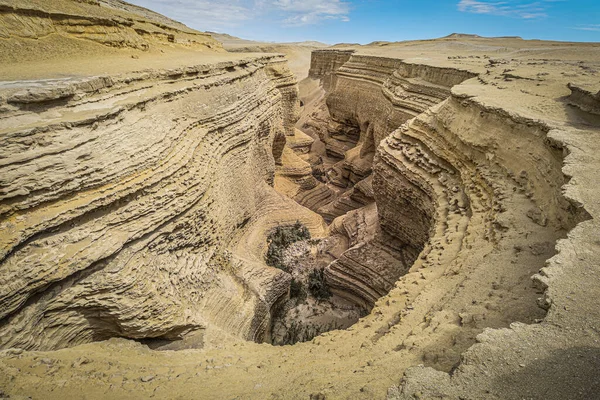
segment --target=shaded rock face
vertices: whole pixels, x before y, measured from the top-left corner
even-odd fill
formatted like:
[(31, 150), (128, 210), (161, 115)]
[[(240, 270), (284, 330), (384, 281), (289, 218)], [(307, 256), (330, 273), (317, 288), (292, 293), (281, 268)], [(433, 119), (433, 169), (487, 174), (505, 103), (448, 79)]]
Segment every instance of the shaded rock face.
[[(412, 168), (412, 164), (430, 163), (429, 169), (439, 168), (441, 163), (451, 173), (452, 168), (442, 160), (433, 161), (413, 143), (403, 160), (377, 149), (385, 138), (407, 121), (448, 97), (452, 86), (474, 75), (463, 71), (406, 64), (400, 60), (356, 55), (352, 51), (320, 50), (314, 52), (309, 77), (320, 79), (324, 89), (327, 112), (320, 122), (313, 118), (311, 125), (316, 128), (329, 156), (340, 160), (329, 172), (330, 183), (340, 187), (353, 189), (318, 210), (327, 220), (341, 219), (332, 226), (338, 227), (337, 233), (351, 237), (348, 250), (326, 269), (327, 280), (336, 294), (370, 309), (376, 300), (388, 292), (400, 276), (406, 273), (430, 237), (435, 214), (435, 194), (426, 178)], [(362, 215), (361, 221), (371, 220), (369, 224), (360, 223), (349, 229), (356, 215)], [(368, 236), (357, 239), (351, 230), (370, 231)], [(345, 214), (358, 209), (358, 213)]]
[(581, 109), (582, 110), (596, 115), (600, 115), (600, 85), (581, 85), (569, 83), (567, 87), (571, 90), (571, 94), (568, 99), (569, 103)]
[(313, 51), (310, 64), (309, 77), (313, 78), (320, 79), (325, 90), (329, 91), (336, 81), (337, 76), (336, 73), (337, 69), (346, 63), (351, 57), (354, 52), (353, 50), (320, 50), (316, 51)]
[(24, 82), (5, 86), (2, 97), (7, 101), (2, 125), (1, 166), (1, 202), (0, 332), (2, 348), (53, 349), (112, 337), (176, 339), (193, 330), (214, 326), (244, 338), (261, 341), (268, 333), (271, 307), (288, 292), (289, 278), (280, 271), (238, 260), (232, 238), (257, 211), (263, 198), (275, 195), (272, 186), (276, 160), (297, 116), (297, 90), (294, 79), (282, 58), (273, 56), (167, 71), (156, 71), (84, 80), (69, 79), (46, 82)]
[[(557, 230), (569, 229), (586, 215), (579, 215), (562, 196), (559, 183), (564, 179), (560, 171), (562, 152), (561, 147), (543, 139), (549, 129), (541, 125), (523, 125), (504, 114), (485, 109), (459, 96), (451, 96), (451, 88), (476, 75), (467, 71), (407, 63), (400, 60), (369, 56), (353, 55), (351, 51), (320, 50), (313, 53), (310, 76), (320, 79), (325, 92), (326, 112), (315, 116), (309, 125), (315, 128), (328, 153), (341, 159), (330, 171), (331, 183), (352, 190), (317, 210), (329, 221), (337, 217), (329, 231), (349, 237), (349, 247), (326, 270), (327, 280), (335, 293), (368, 309), (392, 288), (399, 277), (406, 273), (421, 253), (423, 258), (452, 244), (463, 241), (466, 228), (474, 214), (484, 212), (485, 240), (497, 246), (507, 226), (503, 216), (507, 187), (518, 185), (513, 190), (537, 200), (528, 213), (543, 226), (549, 219)], [(518, 143), (524, 136), (535, 142), (535, 151), (524, 152)], [(503, 147), (496, 142), (501, 129), (507, 138), (512, 147)], [(356, 230), (371, 232), (357, 240)]]

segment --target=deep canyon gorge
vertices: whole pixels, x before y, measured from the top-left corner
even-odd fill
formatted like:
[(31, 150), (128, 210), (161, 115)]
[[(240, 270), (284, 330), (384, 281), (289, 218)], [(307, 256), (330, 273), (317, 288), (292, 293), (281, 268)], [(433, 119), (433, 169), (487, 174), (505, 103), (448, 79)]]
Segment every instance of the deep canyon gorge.
[[(600, 144), (600, 45), (454, 35), (434, 40), (325, 47), (310, 45), (228, 48), (209, 34), (199, 32), (153, 12), (116, 0), (0, 1), (0, 398), (115, 398), (430, 399), (595, 398), (600, 392), (600, 242), (598, 237)], [(292, 238), (270, 263), (275, 231), (295, 227)], [(322, 299), (312, 288), (323, 285)]]

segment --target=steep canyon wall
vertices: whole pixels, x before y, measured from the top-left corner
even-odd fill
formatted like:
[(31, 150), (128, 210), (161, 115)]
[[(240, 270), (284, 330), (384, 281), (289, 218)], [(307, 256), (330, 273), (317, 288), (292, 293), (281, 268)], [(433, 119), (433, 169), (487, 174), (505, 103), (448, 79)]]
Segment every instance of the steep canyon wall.
[(276, 159), (297, 115), (297, 92), (295, 80), (280, 57), (272, 56), (183, 69), (79, 80), (60, 80), (6, 88), (3, 120), (2, 173), (2, 270), (1, 285), (2, 347), (53, 349), (116, 336), (135, 338), (174, 338), (211, 324), (248, 339), (261, 340), (268, 332), (271, 305), (287, 292), (287, 279), (282, 272), (264, 267), (261, 271), (226, 251), (233, 233), (256, 213), (262, 198), (271, 193)]
[[(477, 75), (474, 68), (457, 69), (331, 50), (314, 52), (312, 76), (322, 79), (330, 122), (325, 128), (321, 123), (320, 136), (330, 151), (344, 158), (334, 167), (342, 185), (352, 185), (371, 179), (373, 203), (338, 218), (332, 226), (339, 232), (356, 221), (356, 217), (377, 211), (376, 233), (365, 240), (350, 242), (351, 247), (326, 269), (328, 281), (338, 294), (369, 307), (393, 287), (406, 287), (403, 283), (434, 279), (443, 287), (457, 277), (459, 284), (427, 291), (431, 307), (425, 315), (423, 331), (436, 335), (453, 332), (448, 348), (425, 356), (424, 362), (451, 368), (452, 347), (473, 343), (477, 328), (507, 326), (511, 321), (542, 322), (543, 310), (551, 308), (553, 303), (547, 293), (539, 297), (548, 287), (547, 271), (533, 277), (537, 290), (526, 282), (554, 254), (553, 243), (591, 216), (578, 201), (564, 197), (564, 187), (571, 180), (562, 170), (568, 151), (563, 142), (556, 140), (555, 125), (492, 104), (473, 95), (470, 89), (477, 84), (495, 86), (494, 77)], [(464, 301), (476, 281), (493, 289), (487, 294), (488, 301), (472, 300), (470, 307), (448, 299), (448, 289)], [(425, 369), (422, 387), (407, 380), (400, 398), (411, 398), (412, 394), (426, 388), (432, 397), (436, 392), (433, 375)], [(570, 85), (572, 102), (585, 110), (593, 110), (589, 100), (580, 100), (582, 91)], [(457, 315), (461, 333), (450, 326), (452, 309), (462, 310)], [(492, 305), (494, 296), (505, 298), (500, 306)], [(355, 227), (344, 231), (350, 238), (357, 233)], [(465, 366), (470, 375), (474, 369)]]
[[(394, 45), (390, 44), (314, 51), (307, 85), (314, 85), (313, 114), (300, 116), (297, 84), (282, 55), (226, 54), (211, 38), (143, 9), (112, 0), (48, 2), (29, 0), (20, 4), (0, 1), (1, 32), (0, 55), (20, 44), (24, 54), (56, 42), (97, 55), (79, 70), (65, 71), (63, 59), (36, 67), (33, 60), (0, 66), (8, 78), (0, 84), (0, 384), (1, 393), (31, 396), (108, 398), (188, 397), (303, 398), (518, 398), (536, 396), (534, 380), (566, 399), (562, 383), (580, 377), (576, 399), (597, 393), (598, 306), (598, 184), (597, 61), (579, 61), (586, 46), (510, 40), (453, 38)], [(298, 219), (310, 229), (313, 238), (338, 239), (339, 246), (325, 250), (334, 261), (324, 271), (333, 293), (372, 311), (348, 329), (331, 331), (296, 346), (268, 346), (274, 309), (289, 298), (290, 274), (265, 266), (266, 238), (274, 226), (292, 224)], [(193, 348), (175, 352), (155, 352), (139, 342), (169, 349)], [(314, 150), (319, 147), (321, 165), (316, 170)]]

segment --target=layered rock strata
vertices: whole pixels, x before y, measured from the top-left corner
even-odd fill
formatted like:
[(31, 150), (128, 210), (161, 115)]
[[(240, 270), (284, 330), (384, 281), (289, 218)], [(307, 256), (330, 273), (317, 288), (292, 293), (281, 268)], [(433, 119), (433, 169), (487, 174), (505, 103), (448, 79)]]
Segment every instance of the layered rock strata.
[[(330, 181), (337, 186), (351, 189), (317, 211), (330, 220), (374, 202), (380, 218), (372, 228), (376, 233), (370, 241), (357, 242), (335, 262), (327, 268), (327, 279), (336, 293), (368, 308), (372, 307), (376, 300), (390, 290), (399, 276), (406, 273), (429, 238), (436, 212), (434, 204), (435, 194), (424, 176), (403, 164), (433, 164), (422, 168), (439, 173), (445, 166), (447, 175), (454, 173), (443, 160), (434, 159), (420, 149), (418, 144), (408, 144), (407, 158), (400, 160), (380, 150), (374, 164), (375, 151), (384, 138), (405, 122), (450, 96), (450, 87), (475, 75), (466, 71), (409, 64), (397, 59), (354, 55), (351, 51), (321, 50), (315, 52), (309, 76), (321, 79), (324, 90), (328, 113), (327, 125), (321, 127), (319, 134), (328, 154), (343, 159), (334, 165), (329, 172)], [(394, 149), (402, 149), (402, 145), (396, 144)], [(371, 176), (375, 164), (376, 173)]]
[[(536, 241), (524, 248), (521, 242), (513, 244), (517, 255), (527, 248), (533, 254), (554, 255), (543, 248), (551, 249), (556, 238), (556, 253), (532, 279), (542, 296), (537, 299), (538, 305), (549, 312), (544, 319), (537, 319), (538, 324), (511, 323), (509, 329), (487, 330), (477, 336), (477, 343), (466, 352), (452, 374), (421, 367), (409, 369), (399, 386), (390, 388), (388, 399), (409, 399), (417, 395), (423, 398), (462, 398), (466, 396), (477, 398), (571, 398), (584, 399), (594, 397), (600, 390), (595, 378), (598, 370), (598, 339), (596, 326), (600, 316), (583, 298), (598, 292), (598, 287), (590, 282), (590, 276), (597, 273), (588, 261), (599, 249), (589, 242), (594, 223), (591, 219), (597, 212), (597, 202), (591, 188), (579, 185), (591, 178), (585, 170), (597, 164), (591, 155), (598, 147), (589, 140), (598, 135), (597, 119), (589, 114), (578, 114), (568, 122), (547, 119), (543, 122), (516, 114), (513, 107), (506, 105), (502, 111), (491, 105), (494, 101), (484, 93), (474, 96), (459, 87), (448, 101), (433, 110), (430, 116), (422, 115), (409, 125), (408, 135), (422, 131), (423, 120), (430, 120), (427, 126), (435, 128), (437, 138), (454, 137), (459, 141), (444, 146), (458, 148), (461, 159), (466, 154), (474, 163), (468, 175), (463, 172), (459, 176), (471, 178), (461, 186), (469, 189), (488, 188), (490, 213), (484, 220), (488, 227), (483, 237), (500, 251), (502, 244), (510, 241), (511, 231), (523, 229), (524, 224), (518, 220), (520, 212), (536, 225), (563, 233), (554, 237), (538, 230), (533, 232)], [(569, 83), (572, 94), (567, 100), (585, 112), (594, 113), (594, 94)], [(480, 194), (473, 195), (467, 192), (471, 203), (472, 220), (485, 205), (474, 203), (487, 197)], [(465, 127), (454, 115), (462, 109), (470, 110), (469, 127)], [(505, 185), (515, 193), (519, 193), (530, 201), (509, 200), (511, 191)], [(477, 142), (472, 143), (475, 129), (480, 133)], [(472, 178), (484, 178), (478, 185)], [(456, 133), (450, 136), (448, 130)]]
[(600, 85), (596, 84), (579, 85), (575, 83), (569, 83), (568, 86), (571, 91), (569, 98), (570, 103), (575, 106), (586, 112), (591, 113), (596, 115), (600, 115)]
[(280, 57), (272, 56), (166, 71), (155, 71), (119, 76), (5, 84), (2, 130), (2, 228), (1, 325), (2, 347), (53, 349), (113, 337), (173, 339), (210, 324), (249, 339), (261, 340), (269, 329), (270, 306), (287, 293), (287, 277), (279, 271), (244, 263), (226, 251), (231, 235), (257, 212), (273, 181), (275, 162), (281, 155), (286, 132), (292, 132), (297, 108), (295, 81)]
[[(49, 2), (37, 0), (25, 0), (16, 5), (14, 1), (3, 0), (0, 4), (0, 37), (4, 40), (0, 48), (6, 51), (6, 57), (20, 57), (17, 61), (23, 61), (22, 52), (18, 43), (24, 39), (38, 40), (51, 36), (62, 36), (70, 41), (84, 40), (114, 47), (125, 47), (143, 50), (147, 50), (156, 43), (173, 43), (217, 49), (222, 46), (208, 34), (190, 29), (184, 25), (149, 10), (119, 1), (111, 0), (74, 1), (64, 0)], [(12, 55), (9, 51), (11, 44), (13, 50), (18, 50)]]
[(3, 174), (3, 235), (8, 251), (1, 267), (5, 300), (14, 316), (3, 319), (2, 336), (5, 347), (52, 348), (115, 336), (172, 338), (206, 325), (205, 349), (158, 353), (139, 343), (116, 338), (46, 353), (11, 349), (0, 352), (0, 387), (6, 395), (59, 398), (88, 398), (213, 397), (382, 398), (463, 398), (592, 398), (597, 392), (598, 315), (598, 183), (599, 125), (592, 109), (600, 62), (595, 45), (459, 38), (397, 44), (381, 43), (347, 52), (317, 54), (313, 63), (323, 72), (329, 107), (322, 131), (326, 142), (330, 121), (335, 136), (328, 146), (349, 161), (336, 167), (337, 185), (344, 185), (361, 207), (334, 218), (328, 233), (346, 237), (349, 247), (327, 271), (334, 287), (356, 303), (374, 304), (371, 312), (348, 330), (329, 332), (298, 346), (273, 347), (240, 339), (264, 336), (269, 307), (286, 296), (288, 277), (262, 264), (266, 234), (274, 225), (302, 220), (316, 235), (323, 234), (322, 218), (271, 188), (282, 182), (291, 192), (302, 193), (288, 176), (308, 177), (305, 143), (294, 151), (281, 144), (297, 134), (285, 121), (293, 121), (294, 105), (284, 101), (280, 87), (290, 99), (294, 90), (278, 57), (250, 58), (216, 66), (208, 74), (153, 72), (146, 78), (128, 81), (114, 75), (112, 87), (104, 79), (65, 90), (63, 82), (13, 83), (3, 86), (3, 140), (12, 150), (2, 158), (10, 175)]

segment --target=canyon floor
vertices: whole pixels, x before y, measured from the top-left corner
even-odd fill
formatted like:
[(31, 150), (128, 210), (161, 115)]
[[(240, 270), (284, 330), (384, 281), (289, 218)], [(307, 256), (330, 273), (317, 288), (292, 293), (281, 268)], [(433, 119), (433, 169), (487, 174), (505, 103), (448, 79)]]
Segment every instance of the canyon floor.
[[(0, 399), (146, 399), (589, 399), (600, 398), (600, 195), (600, 45), (452, 35), (443, 39), (363, 45), (259, 44), (197, 32), (157, 14), (117, 1), (0, 1)], [(280, 306), (290, 299), (290, 273), (265, 265), (269, 235), (276, 227), (296, 224), (307, 227), (312, 239), (287, 249), (287, 265), (320, 269), (334, 296), (333, 305), (312, 299), (300, 311), (302, 324), (331, 312), (326, 321), (358, 319), (352, 326), (323, 333), (308, 341), (284, 346), (271, 346), (272, 326)]]

